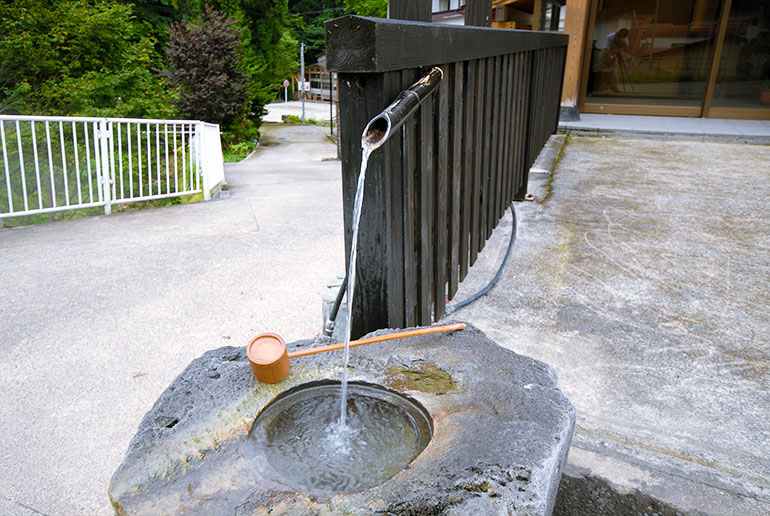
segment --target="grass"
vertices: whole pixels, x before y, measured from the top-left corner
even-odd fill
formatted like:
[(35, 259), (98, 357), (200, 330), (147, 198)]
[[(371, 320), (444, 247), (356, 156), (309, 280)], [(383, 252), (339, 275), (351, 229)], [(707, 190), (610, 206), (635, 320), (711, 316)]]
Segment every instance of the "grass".
[(243, 142), (231, 145), (223, 151), (223, 157), (225, 162), (239, 162), (246, 158), (255, 148), (255, 144), (250, 141)]
[[(330, 125), (326, 122), (320, 121), (305, 117), (305, 125), (314, 125), (326, 127)], [(298, 124), (302, 124), (301, 117), (294, 115), (287, 115), (285, 119), (285, 123)]]
[[(68, 220), (104, 215), (104, 208), (100, 206), (55, 212), (0, 219), (0, 227), (10, 228)], [(144, 201), (121, 203), (115, 203), (111, 205), (112, 213), (130, 212), (175, 205), (199, 202), (205, 200), (201, 192), (188, 195)]]

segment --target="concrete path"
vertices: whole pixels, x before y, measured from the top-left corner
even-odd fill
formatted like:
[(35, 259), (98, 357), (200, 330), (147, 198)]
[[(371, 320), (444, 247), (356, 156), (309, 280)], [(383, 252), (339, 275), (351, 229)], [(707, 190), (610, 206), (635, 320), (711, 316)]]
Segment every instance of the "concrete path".
[(322, 161), (336, 155), (336, 148), (327, 140), (325, 127), (269, 127), (263, 151), (249, 161), (225, 168), (230, 187), (222, 200), (0, 231), (0, 494), (0, 515), (98, 516), (112, 514), (106, 487), (141, 419), (168, 384), (193, 359), (205, 351), (223, 345), (244, 346), (254, 334), (274, 330), (289, 341), (314, 336), (322, 329), (321, 296), (327, 282), (344, 269), (339, 161)]
[[(302, 101), (290, 101), (288, 102), (274, 102), (265, 107), (269, 112), (264, 118), (264, 122), (272, 122), (281, 123), (283, 116), (287, 115), (302, 116)], [(329, 102), (313, 101), (305, 101), (305, 112), (306, 120), (314, 120), (320, 122), (329, 122), (331, 113)]]

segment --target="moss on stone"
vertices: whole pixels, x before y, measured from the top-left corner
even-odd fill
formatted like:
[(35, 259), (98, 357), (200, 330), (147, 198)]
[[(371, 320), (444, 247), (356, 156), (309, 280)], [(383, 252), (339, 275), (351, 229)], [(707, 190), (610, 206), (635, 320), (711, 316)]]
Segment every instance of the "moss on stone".
[(387, 386), (400, 391), (416, 391), (441, 395), (456, 389), (456, 385), (449, 373), (437, 367), (435, 363), (430, 362), (414, 361), (409, 368), (404, 366), (390, 367), (387, 372), (385, 383)]

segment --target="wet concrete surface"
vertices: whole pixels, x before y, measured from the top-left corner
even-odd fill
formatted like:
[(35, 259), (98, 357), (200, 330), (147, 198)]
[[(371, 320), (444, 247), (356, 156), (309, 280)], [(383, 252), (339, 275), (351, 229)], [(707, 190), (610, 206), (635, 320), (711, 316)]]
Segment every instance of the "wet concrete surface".
[[(645, 489), (679, 508), (709, 514), (770, 514), (770, 253), (770, 146), (573, 137), (566, 144), (550, 185), (546, 175), (533, 175), (530, 188), (541, 202), (517, 204), (519, 232), (511, 263), (498, 286), (487, 296), (452, 316), (475, 324), (504, 346), (551, 364), (559, 374), (561, 386), (577, 410), (576, 434), (570, 461), (575, 475), (597, 468), (606, 480), (623, 476), (622, 489)], [(483, 286), (502, 259), (510, 230), (509, 215), (497, 230), (478, 265), (462, 287), (457, 300)], [(678, 489), (661, 480), (669, 477), (687, 483)], [(631, 464), (638, 469), (632, 474), (615, 474)], [(614, 458), (614, 465), (599, 465), (606, 455)], [(712, 505), (726, 496), (732, 505)]]

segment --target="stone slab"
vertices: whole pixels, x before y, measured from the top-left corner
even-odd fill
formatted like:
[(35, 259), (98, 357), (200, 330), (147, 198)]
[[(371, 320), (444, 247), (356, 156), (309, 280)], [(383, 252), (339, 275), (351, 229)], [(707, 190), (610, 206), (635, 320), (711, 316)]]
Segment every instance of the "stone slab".
[[(289, 376), (275, 385), (258, 384), (253, 377), (243, 348), (226, 347), (212, 350), (197, 359), (168, 387), (142, 421), (122, 463), (111, 480), (109, 493), (117, 515), (147, 515), (160, 513), (263, 515), (315, 514), (334, 515), (551, 515), (574, 424), (574, 408), (558, 388), (557, 377), (550, 366), (500, 347), (474, 327), (458, 332), (393, 341), (355, 348), (350, 355), (350, 380), (383, 385), (417, 399), (433, 416), (435, 434), (426, 448), (409, 466), (379, 486), (354, 494), (304, 495), (275, 475), (269, 466), (250, 459), (248, 433), (257, 412), (281, 392), (304, 383), (341, 376), (341, 352), (322, 353), (293, 360)], [(288, 349), (327, 344), (324, 338), (290, 344)]]

